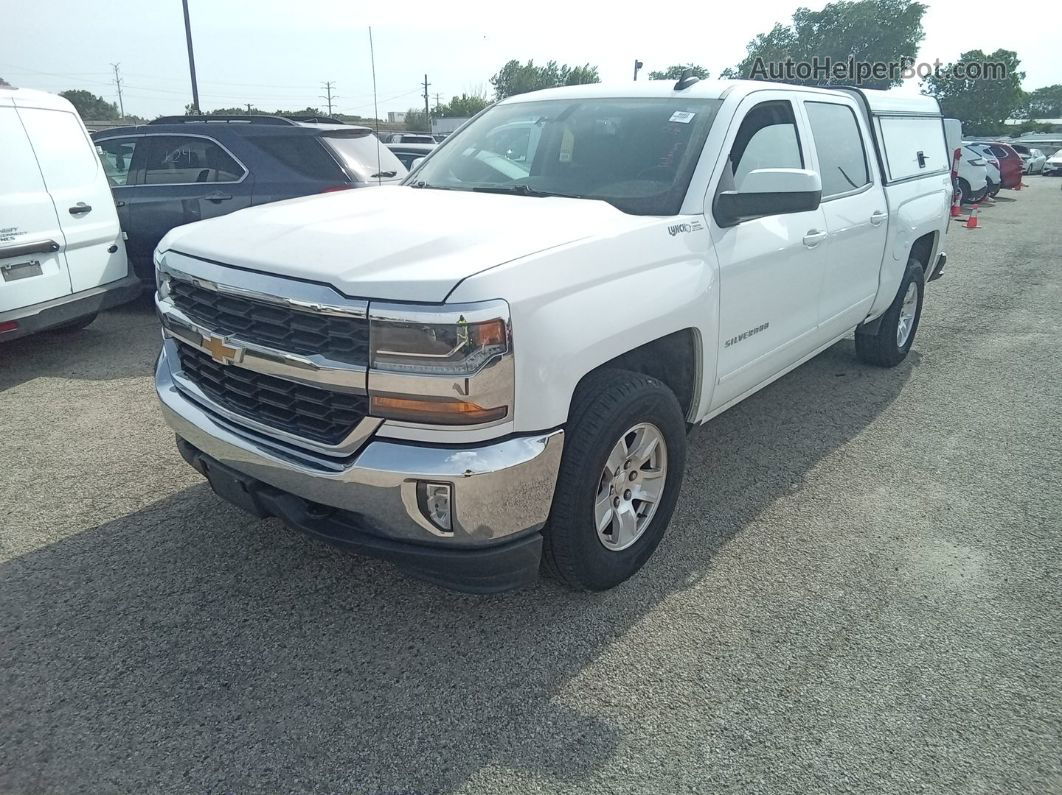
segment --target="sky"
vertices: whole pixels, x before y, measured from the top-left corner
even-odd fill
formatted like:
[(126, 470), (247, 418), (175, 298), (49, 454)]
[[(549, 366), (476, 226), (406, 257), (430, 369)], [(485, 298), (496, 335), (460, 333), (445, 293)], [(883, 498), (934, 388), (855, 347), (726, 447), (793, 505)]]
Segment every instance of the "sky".
[[(323, 81), (334, 81), (334, 111), (373, 116), (373, 92), (368, 27), (373, 26), (379, 114), (423, 106), (422, 81), (427, 73), (432, 105), (464, 92), (491, 95), (490, 76), (510, 59), (597, 65), (603, 81), (630, 81), (635, 58), (644, 62), (643, 80), (649, 70), (690, 61), (705, 65), (714, 76), (743, 58), (747, 42), (779, 21), (787, 23), (798, 4), (820, 9), (825, 1), (764, 0), (734, 4), (712, 3), (661, 6), (545, 0), (524, 3), (403, 0), (400, 4), (383, 0), (189, 0), (201, 105), (204, 109), (250, 104), (264, 110), (325, 107)], [(18, 4), (17, 12), (0, 13), (0, 76), (18, 86), (54, 91), (82, 88), (117, 102), (112, 63), (120, 64), (126, 113), (147, 117), (182, 112), (191, 98), (181, 0), (150, 0), (141, 3), (71, 0), (0, 0), (0, 6)], [(1015, 49), (1026, 73), (1025, 90), (1062, 82), (1062, 51), (1058, 39), (1058, 4), (1031, 0), (1003, 19), (999, 0), (924, 0), (929, 6), (923, 21), (926, 36), (918, 60), (952, 62), (966, 49)], [(41, 31), (48, 31), (47, 46), (42, 46)], [(916, 81), (904, 89), (917, 91)]]

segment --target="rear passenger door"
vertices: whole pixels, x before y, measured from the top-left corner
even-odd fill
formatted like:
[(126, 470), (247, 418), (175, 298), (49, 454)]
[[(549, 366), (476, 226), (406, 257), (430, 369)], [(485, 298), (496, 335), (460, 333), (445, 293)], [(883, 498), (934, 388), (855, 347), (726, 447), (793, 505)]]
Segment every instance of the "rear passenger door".
[(144, 147), (144, 155), (137, 167), (143, 169), (137, 185), (130, 190), (129, 226), (136, 234), (135, 256), (150, 260), (153, 250), (168, 231), (177, 226), (226, 214), (250, 206), (252, 185), (247, 169), (219, 142), (207, 136), (151, 134), (145, 136), (139, 146)]
[(828, 337), (843, 333), (863, 320), (876, 296), (888, 225), (888, 215), (883, 186), (871, 163), (868, 147), (869, 135), (861, 119), (850, 104), (825, 98), (802, 101), (812, 135), (815, 167), (822, 179), (822, 198), (820, 207), (824, 214), (829, 241), (818, 304), (818, 320), (822, 334)]
[(0, 314), (19, 308), (66, 296), (72, 290), (61, 249), (65, 241), (56, 212), (37, 163), (36, 156), (14, 107), (0, 104)]

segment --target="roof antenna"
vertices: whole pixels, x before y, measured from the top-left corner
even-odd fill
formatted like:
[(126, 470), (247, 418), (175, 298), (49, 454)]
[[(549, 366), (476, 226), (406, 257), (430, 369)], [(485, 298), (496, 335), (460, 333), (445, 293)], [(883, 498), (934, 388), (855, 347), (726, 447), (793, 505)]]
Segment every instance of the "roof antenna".
[(700, 80), (698, 78), (690, 75), (691, 70), (687, 68), (683, 70), (681, 76), (674, 86), (674, 91), (682, 91)]
[(377, 157), (377, 169), (376, 176), (378, 180), (378, 185), (382, 184), (381, 145), (379, 137), (379, 115), (377, 103), (376, 78), (372, 30), (370, 25), (368, 28), (370, 48), (370, 54), (372, 70), (372, 75), (375, 125)]

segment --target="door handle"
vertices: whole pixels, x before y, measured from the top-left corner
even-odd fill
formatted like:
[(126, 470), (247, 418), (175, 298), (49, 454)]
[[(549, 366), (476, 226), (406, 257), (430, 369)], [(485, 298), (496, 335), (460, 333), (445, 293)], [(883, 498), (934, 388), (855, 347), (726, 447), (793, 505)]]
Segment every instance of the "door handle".
[(215, 191), (202, 197), (209, 201), (216, 203), (222, 201), (229, 200), (233, 197), (228, 194), (224, 194), (219, 191)]
[(9, 258), (22, 256), (39, 253), (52, 253), (60, 251), (60, 246), (55, 240), (44, 240), (35, 242), (9, 246), (0, 247), (0, 258)]
[(123, 200), (119, 200), (115, 202), (115, 206), (116, 208), (120, 208), (126, 206), (126, 201)]
[(79, 202), (74, 206), (69, 208), (69, 212), (72, 216), (76, 216), (86, 214), (92, 211), (92, 206), (83, 202)]
[(827, 237), (827, 232), (815, 229), (811, 229), (803, 236), (803, 244), (808, 248), (814, 248)]
[(885, 212), (880, 210), (875, 212), (871, 215), (870, 220), (871, 224), (877, 226), (879, 225), (888, 218), (888, 214)]

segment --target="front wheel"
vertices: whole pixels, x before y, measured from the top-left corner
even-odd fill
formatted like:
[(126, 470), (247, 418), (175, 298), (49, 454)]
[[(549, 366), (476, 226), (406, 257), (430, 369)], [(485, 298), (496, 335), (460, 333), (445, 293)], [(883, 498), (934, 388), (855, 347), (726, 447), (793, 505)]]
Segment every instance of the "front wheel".
[(604, 590), (618, 585), (642, 568), (663, 537), (675, 506), (684, 471), (686, 434), (685, 420), (674, 393), (658, 379), (625, 370), (602, 370), (587, 377), (580, 385), (573, 400), (559, 475), (550, 516), (544, 532), (543, 566), (568, 585), (579, 590)]
[(866, 363), (882, 367), (893, 367), (900, 363), (907, 355), (911, 347), (919, 324), (924, 294), (924, 270), (920, 261), (911, 257), (897, 294), (892, 304), (879, 320), (868, 328), (856, 330), (855, 343), (857, 356)]

